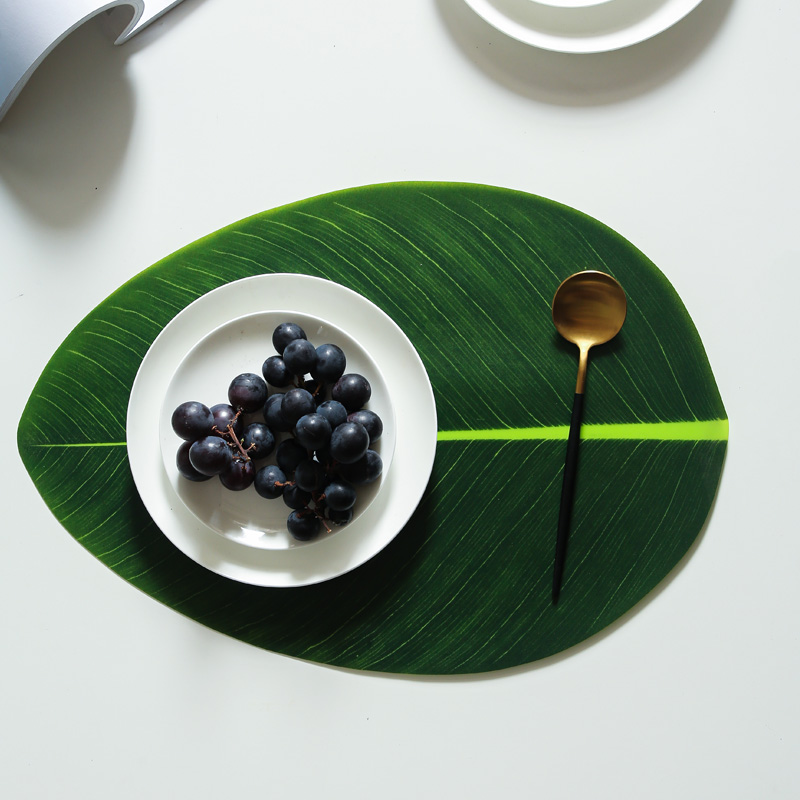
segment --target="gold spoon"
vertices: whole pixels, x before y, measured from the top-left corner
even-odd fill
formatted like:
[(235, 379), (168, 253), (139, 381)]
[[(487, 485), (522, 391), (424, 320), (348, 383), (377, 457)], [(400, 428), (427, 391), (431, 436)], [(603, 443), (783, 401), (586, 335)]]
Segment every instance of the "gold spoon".
[(599, 271), (587, 270), (568, 277), (558, 288), (553, 299), (552, 314), (555, 327), (564, 338), (578, 346), (580, 353), (577, 379), (564, 468), (553, 579), (552, 602), (557, 603), (561, 588), (574, 489), (589, 349), (612, 339), (621, 329), (626, 317), (626, 296), (621, 286), (612, 276)]

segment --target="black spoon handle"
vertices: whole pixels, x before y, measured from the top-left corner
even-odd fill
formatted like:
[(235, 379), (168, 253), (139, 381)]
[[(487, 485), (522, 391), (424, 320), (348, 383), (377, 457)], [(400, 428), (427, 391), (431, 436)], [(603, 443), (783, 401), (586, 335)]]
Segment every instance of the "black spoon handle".
[(555, 557), (552, 593), (552, 603), (557, 604), (560, 593), (565, 561), (578, 459), (578, 453), (584, 397), (584, 393), (575, 393), (568, 439), (563, 477)]

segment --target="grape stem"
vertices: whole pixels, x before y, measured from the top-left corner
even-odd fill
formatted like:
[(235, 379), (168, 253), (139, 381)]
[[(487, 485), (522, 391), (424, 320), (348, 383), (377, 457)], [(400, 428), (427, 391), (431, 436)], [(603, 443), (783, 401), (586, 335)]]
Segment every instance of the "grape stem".
[(255, 444), (251, 445), (246, 451), (233, 430), (233, 425), (240, 412), (237, 412), (236, 416), (232, 422), (228, 424), (227, 429), (228, 434), (229, 434), (245, 461), (251, 461), (248, 451), (254, 448)]
[(322, 524), (328, 533), (331, 533), (332, 530), (329, 526), (326, 519), (323, 514), (319, 509), (315, 507), (314, 509), (307, 509), (315, 514), (322, 523)]
[(307, 505), (306, 509), (314, 514), (322, 523), (328, 533), (331, 533), (332, 529), (328, 526), (327, 521), (323, 513), (317, 505), (324, 501), (325, 493), (315, 494), (312, 491), (312, 500), (315, 504), (313, 509)]

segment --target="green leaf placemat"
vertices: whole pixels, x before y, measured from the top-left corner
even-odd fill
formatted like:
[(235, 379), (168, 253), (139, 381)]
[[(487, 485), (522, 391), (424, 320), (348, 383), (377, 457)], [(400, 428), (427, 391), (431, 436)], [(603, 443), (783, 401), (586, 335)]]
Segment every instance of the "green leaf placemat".
[[(88, 315), (62, 343), (36, 384), (18, 429), (20, 456), (44, 500), (66, 529), (89, 551), (127, 581), (172, 608), (212, 628), (257, 646), (303, 658), (357, 669), (424, 674), (469, 673), (500, 669), (537, 660), (583, 641), (619, 618), (657, 585), (686, 553), (703, 526), (718, 485), (727, 442), (727, 417), (700, 339), (681, 301), (662, 273), (623, 237), (582, 213), (539, 197), (498, 188), (458, 184), (414, 183), (362, 187), (319, 197), (256, 215), (193, 243), (134, 277)], [(168, 321), (198, 296), (234, 279), (269, 272), (300, 272), (332, 279), (366, 296), (390, 315), (413, 341), (427, 367), (436, 396), (440, 434), (431, 482), (418, 510), (392, 544), (358, 570), (319, 585), (289, 589), (254, 588), (215, 575), (186, 558), (162, 535), (144, 509), (131, 478), (125, 447), (126, 404), (137, 369), (150, 344)], [(585, 268), (602, 269), (619, 279), (628, 295), (628, 317), (619, 337), (592, 352), (573, 522), (561, 601), (554, 608), (550, 595), (560, 485), (578, 352), (555, 334), (549, 308), (555, 289), (567, 275)]]

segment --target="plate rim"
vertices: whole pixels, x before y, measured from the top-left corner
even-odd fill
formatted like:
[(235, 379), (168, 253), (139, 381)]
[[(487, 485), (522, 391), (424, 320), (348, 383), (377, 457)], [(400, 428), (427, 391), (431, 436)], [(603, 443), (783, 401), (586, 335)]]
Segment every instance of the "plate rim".
[[(318, 583), (349, 572), (375, 556), (400, 532), (419, 504), (430, 478), (435, 456), (438, 425), (434, 393), (427, 371), (414, 345), (391, 317), (367, 298), (352, 289), (328, 279), (302, 273), (262, 273), (225, 283), (196, 298), (169, 321), (151, 344), (138, 369), (131, 389), (126, 420), (127, 450), (132, 476), (144, 506), (164, 535), (189, 558), (214, 573), (244, 583), (267, 587), (292, 587)], [(206, 333), (233, 318), (222, 311), (222, 302), (242, 301), (234, 316), (243, 316), (249, 310), (269, 310), (262, 305), (253, 306), (270, 287), (274, 290), (320, 292), (335, 292), (369, 312), (363, 316), (370, 321), (372, 337), (377, 319), (394, 349), (399, 344), (406, 352), (403, 379), (393, 379), (373, 346), (368, 352), (380, 366), (390, 389), (404, 393), (410, 367), (422, 382), (411, 401), (422, 408), (428, 426), (418, 438), (423, 447), (413, 452), (413, 477), (400, 488), (398, 458), (411, 460), (412, 441), (402, 441), (398, 397), (393, 397), (396, 419), (396, 439), (393, 467), (380, 493), (358, 521), (375, 528), (362, 547), (342, 536), (329, 538), (314, 548), (293, 548), (285, 550), (259, 550), (234, 543), (203, 525), (187, 510), (171, 488), (161, 461), (159, 436), (135, 436), (140, 417), (155, 406), (155, 415), (160, 410), (164, 384), (158, 392), (158, 371), (153, 365), (168, 347), (181, 352), (170, 357), (178, 363)], [(326, 571), (291, 564), (290, 554), (320, 553), (331, 559)], [(328, 313), (326, 319), (356, 339), (360, 339)], [(198, 321), (208, 305), (214, 319), (202, 322)], [(170, 367), (161, 363), (160, 370), (172, 375)], [(375, 336), (380, 350), (383, 341)], [(310, 308), (303, 313), (315, 314)]]
[[(703, 0), (668, 0), (643, 21), (616, 31), (582, 36), (547, 33), (512, 19), (494, 4), (493, 0), (463, 0), (484, 21), (500, 32), (520, 42), (551, 52), (588, 55), (619, 50), (641, 43), (669, 29), (698, 7)], [(552, 7), (580, 13), (582, 7)], [(649, 25), (645, 23), (654, 19), (662, 21)]]

